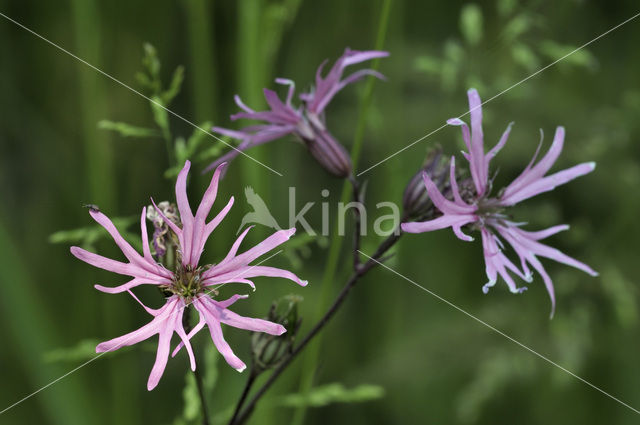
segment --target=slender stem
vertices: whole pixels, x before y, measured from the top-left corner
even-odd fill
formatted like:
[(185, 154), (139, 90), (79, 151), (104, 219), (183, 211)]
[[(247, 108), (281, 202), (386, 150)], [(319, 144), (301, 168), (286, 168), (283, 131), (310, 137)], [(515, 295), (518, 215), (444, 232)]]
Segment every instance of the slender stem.
[[(207, 406), (207, 401), (203, 386), (202, 379), (200, 372), (200, 368), (196, 367), (196, 368), (193, 372), (197, 387), (200, 400), (201, 407), (203, 419), (202, 420), (202, 425), (208, 425), (210, 424)], [(190, 320), (191, 312), (191, 308), (185, 308), (182, 320), (183, 327), (187, 335), (192, 329)]]
[(232, 417), (229, 423), (230, 425), (235, 423), (237, 419), (243, 405), (258, 375), (255, 371), (254, 366), (252, 365), (250, 374), (244, 388), (240, 398), (237, 403)]
[(199, 368), (195, 368), (197, 369), (193, 371), (194, 374), (201, 403), (201, 407), (203, 416), (202, 423), (204, 425), (210, 425), (208, 411), (206, 403), (206, 397), (204, 391), (202, 379)]
[(229, 425), (239, 425), (245, 422), (252, 412), (259, 400), (295, 358), (324, 327), (336, 313), (355, 284), (370, 270), (378, 264), (377, 260), (397, 242), (402, 234), (399, 230), (391, 234), (378, 248), (368, 261), (356, 270), (352, 274), (341, 291), (336, 298), (331, 306), (324, 315), (309, 332), (300, 343), (274, 372), (253, 397), (242, 412), (236, 419), (231, 421)]
[(354, 217), (353, 263), (353, 269), (357, 271), (360, 266), (360, 256), (359, 252), (360, 248), (361, 232), (361, 213), (359, 207), (363, 203), (363, 198), (359, 183), (352, 174), (349, 178), (353, 188), (353, 198), (356, 205), (355, 209), (353, 209)]
[[(336, 225), (331, 235), (331, 242), (323, 276), (320, 295), (317, 301), (319, 315), (326, 307), (333, 286), (332, 283), (336, 274), (342, 246), (342, 239), (338, 234), (338, 229)], [(366, 83), (363, 95), (360, 99), (358, 116), (351, 153), (352, 168), (356, 170), (365, 134), (368, 114), (376, 78), (370, 77)], [(305, 356), (300, 381), (300, 392), (305, 395), (311, 389), (315, 372), (315, 368), (320, 350), (321, 341), (316, 341)], [(375, 50), (383, 50), (390, 16), (392, 0), (382, 0), (382, 6), (376, 33)], [(296, 425), (303, 425), (307, 406), (301, 406), (295, 412), (291, 424)], [(349, 194), (349, 184), (345, 181), (340, 199), (342, 203), (347, 202)], [(379, 60), (374, 60), (370, 69), (378, 69)], [(355, 257), (359, 254), (354, 250), (354, 261), (359, 264), (360, 259)]]

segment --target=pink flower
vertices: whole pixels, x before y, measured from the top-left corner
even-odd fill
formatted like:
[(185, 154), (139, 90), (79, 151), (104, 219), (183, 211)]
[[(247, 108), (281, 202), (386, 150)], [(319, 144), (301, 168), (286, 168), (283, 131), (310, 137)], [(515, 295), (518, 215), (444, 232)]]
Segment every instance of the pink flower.
[[(229, 283), (245, 283), (255, 288), (251, 278), (265, 276), (286, 278), (304, 286), (308, 283), (289, 271), (267, 266), (251, 266), (251, 262), (285, 242), (295, 233), (295, 229), (278, 231), (254, 247), (238, 255), (239, 246), (250, 229), (246, 229), (234, 243), (226, 257), (216, 265), (199, 265), (207, 238), (227, 214), (233, 203), (233, 196), (227, 204), (210, 222), (206, 221), (215, 200), (220, 176), (225, 164), (218, 166), (194, 216), (188, 201), (186, 191), (186, 181), (190, 165), (188, 160), (178, 177), (176, 185), (176, 197), (182, 228), (165, 217), (156, 206), (157, 211), (177, 237), (179, 261), (175, 271), (171, 271), (155, 261), (151, 254), (146, 224), (146, 207), (141, 212), (141, 228), (143, 251), (142, 256), (123, 238), (108, 217), (96, 209), (90, 209), (91, 216), (108, 231), (129, 262), (123, 262), (107, 258), (75, 246), (71, 248), (71, 253), (81, 260), (96, 267), (131, 277), (130, 281), (115, 287), (95, 286), (98, 290), (109, 293), (128, 292), (154, 317), (152, 321), (138, 330), (98, 345), (96, 352), (113, 351), (123, 346), (132, 345), (158, 334), (159, 340), (156, 360), (148, 381), (148, 389), (152, 390), (157, 384), (165, 368), (168, 359), (170, 341), (175, 331), (181, 340), (179, 347), (186, 346), (193, 371), (196, 365), (189, 339), (207, 323), (209, 327), (214, 344), (231, 366), (242, 372), (245, 367), (244, 363), (234, 355), (222, 335), (221, 322), (233, 327), (278, 335), (286, 331), (281, 325), (258, 319), (242, 317), (228, 310), (228, 306), (243, 296), (236, 295), (225, 301), (216, 301), (210, 296), (217, 287)], [(164, 291), (171, 293), (164, 306), (156, 310), (147, 307), (131, 292), (132, 288), (144, 284), (155, 285)], [(200, 323), (187, 336), (182, 323), (183, 312), (192, 303), (200, 315)]]
[[(515, 180), (495, 196), (491, 196), (491, 181), (489, 177), (489, 163), (506, 143), (512, 125), (509, 125), (498, 142), (489, 152), (485, 153), (483, 138), (481, 101), (476, 89), (468, 90), (471, 121), (471, 132), (465, 122), (457, 118), (446, 121), (451, 125), (461, 126), (463, 138), (468, 151), (463, 153), (468, 162), (475, 193), (470, 199), (462, 199), (455, 176), (455, 157), (450, 160), (450, 182), (453, 196), (452, 200), (445, 198), (426, 172), (423, 176), (427, 191), (435, 206), (442, 212), (442, 216), (423, 222), (402, 223), (404, 232), (419, 233), (450, 227), (459, 239), (470, 241), (474, 240), (461, 229), (466, 225), (481, 232), (488, 282), (482, 287), (485, 293), (495, 284), (499, 275), (506, 282), (511, 292), (520, 293), (527, 287), (517, 287), (511, 273), (528, 282), (532, 282), (531, 266), (541, 275), (552, 302), (552, 316), (555, 309), (554, 285), (537, 257), (545, 257), (577, 268), (597, 277), (597, 273), (588, 266), (538, 241), (561, 231), (569, 229), (568, 225), (555, 226), (541, 231), (531, 232), (520, 229), (523, 223), (512, 222), (503, 213), (504, 209), (593, 171), (596, 163), (584, 163), (550, 175), (546, 175), (559, 156), (564, 142), (564, 128), (558, 127), (549, 150), (539, 162), (535, 163), (538, 151), (529, 164)], [(504, 245), (502, 240), (507, 241), (520, 259), (520, 269), (503, 253)]]
[(277, 78), (276, 83), (289, 86), (287, 97), (284, 103), (273, 90), (264, 88), (264, 94), (270, 110), (266, 111), (255, 111), (244, 104), (239, 96), (235, 96), (236, 104), (244, 111), (231, 116), (231, 120), (248, 119), (261, 121), (265, 124), (251, 125), (240, 130), (232, 130), (213, 126), (213, 131), (242, 141), (236, 149), (231, 151), (207, 167), (207, 170), (213, 169), (220, 163), (231, 160), (241, 152), (255, 146), (270, 142), (290, 134), (294, 135), (304, 143), (317, 161), (329, 172), (340, 177), (346, 177), (351, 171), (351, 161), (346, 149), (333, 137), (326, 127), (324, 110), (336, 94), (346, 86), (368, 75), (383, 79), (382, 74), (370, 69), (359, 70), (343, 79), (343, 74), (346, 67), (368, 60), (388, 56), (388, 52), (380, 51), (354, 51), (347, 48), (344, 54), (335, 63), (325, 77), (321, 76), (326, 61), (321, 64), (316, 73), (316, 83), (310, 92), (301, 94), (302, 105), (298, 107), (292, 105), (296, 85), (292, 80)]

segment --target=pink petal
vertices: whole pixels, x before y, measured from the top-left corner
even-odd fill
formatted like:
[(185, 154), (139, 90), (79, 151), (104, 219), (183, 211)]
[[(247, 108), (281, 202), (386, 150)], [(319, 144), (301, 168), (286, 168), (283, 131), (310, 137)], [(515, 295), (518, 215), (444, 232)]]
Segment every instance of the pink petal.
[(195, 372), (196, 366), (195, 357), (189, 340), (190, 340), (183, 327), (182, 323), (184, 310), (185, 306), (183, 301), (183, 304), (176, 313), (175, 325), (174, 326), (176, 332), (181, 339), (183, 345), (185, 345), (189, 356), (191, 370)]
[(133, 288), (143, 284), (150, 284), (150, 282), (142, 280), (138, 278), (135, 278), (125, 283), (114, 287), (107, 287), (98, 284), (94, 285), (94, 288), (102, 292), (112, 294), (123, 293), (121, 292), (129, 291)]
[(411, 233), (422, 233), (442, 229), (448, 227), (454, 227), (458, 229), (456, 236), (463, 240), (468, 241), (474, 240), (472, 238), (463, 234), (459, 230), (462, 226), (476, 221), (477, 217), (473, 215), (452, 215), (446, 214), (435, 219), (422, 222), (416, 222), (402, 223), (401, 227), (404, 232)]
[(203, 275), (203, 279), (206, 279), (221, 275), (228, 272), (247, 265), (254, 260), (277, 247), (288, 240), (294, 234), (296, 229), (292, 228), (293, 229), (281, 230), (276, 232), (261, 242), (257, 245), (241, 254), (234, 257), (207, 270)]
[(184, 249), (190, 251), (189, 264), (195, 267), (198, 265), (201, 256), (206, 242), (211, 233), (227, 214), (233, 204), (233, 196), (225, 208), (208, 224), (206, 224), (206, 219), (209, 214), (216, 197), (219, 179), (226, 167), (226, 163), (222, 163), (216, 170), (199, 206), (193, 221), (192, 234), (190, 238), (191, 242), (191, 246), (185, 246)]
[(455, 203), (458, 204), (465, 204), (459, 193), (459, 189), (455, 173), (455, 158), (456, 157), (452, 156), (450, 162), (450, 183)]
[[(154, 272), (150, 272), (137, 265), (129, 263), (125, 263), (110, 259), (75, 246), (70, 248), (70, 252), (77, 258), (89, 264), (99, 268), (120, 274), (138, 278), (141, 283), (157, 284), (170, 283), (170, 279), (165, 276), (167, 275), (171, 276), (170, 272), (166, 271), (161, 274), (157, 274)], [(157, 267), (158, 271), (162, 268)]]
[(227, 308), (232, 305), (237, 301), (241, 299), (245, 299), (249, 297), (246, 295), (234, 294), (234, 295), (226, 300), (220, 301), (216, 301), (217, 305), (223, 308)]
[(465, 122), (458, 118), (447, 119), (447, 124), (455, 126), (461, 126), (462, 133), (464, 142), (469, 152), (471, 151), (471, 136), (469, 128)]
[(595, 168), (595, 162), (590, 162), (581, 164), (534, 181), (509, 195), (503, 195), (502, 200), (502, 205), (512, 205), (542, 193), (553, 190), (558, 186), (566, 183), (576, 178), (592, 172)]
[(124, 346), (128, 346), (133, 345), (149, 338), (159, 332), (161, 325), (154, 320), (138, 329), (122, 336), (98, 344), (95, 351), (98, 353), (114, 351)]
[(253, 225), (248, 227), (241, 233), (241, 235), (234, 242), (230, 250), (227, 255), (219, 264), (221, 265), (225, 263), (231, 259), (236, 256), (238, 250), (242, 242), (248, 233), (254, 226)]
[(499, 141), (490, 151), (486, 156), (485, 160), (487, 164), (487, 171), (490, 162), (504, 146), (508, 139), (513, 123), (510, 123), (507, 128), (504, 132)]
[(220, 323), (212, 318), (205, 314), (205, 319), (209, 328), (211, 337), (217, 349), (229, 365), (241, 373), (246, 367), (245, 363), (234, 354), (228, 343), (224, 339)]
[(234, 197), (232, 196), (229, 200), (225, 207), (205, 226), (201, 237), (198, 241), (198, 245), (194, 247), (195, 251), (197, 254), (195, 257), (196, 262), (198, 261), (204, 249), (204, 245), (208, 239), (211, 234), (226, 216), (234, 204)]
[(175, 189), (176, 200), (182, 225), (182, 231), (179, 235), (182, 252), (182, 264), (195, 266), (197, 264), (192, 264), (191, 257), (191, 253), (192, 241), (194, 233), (194, 219), (187, 195), (187, 178), (190, 167), (190, 161), (187, 160), (183, 168), (177, 177)]
[(281, 78), (276, 78), (275, 81), (278, 84), (286, 85), (289, 86), (286, 102), (287, 106), (291, 106), (291, 101), (292, 101), (295, 90), (295, 83), (293, 80)]
[(277, 268), (264, 266), (245, 266), (211, 278), (204, 279), (202, 284), (209, 285), (242, 281), (247, 284), (246, 279), (263, 276), (266, 277), (278, 277), (291, 280), (302, 286), (306, 286), (308, 282), (301, 279), (293, 273), (289, 271)]
[(564, 139), (564, 127), (557, 127), (553, 142), (547, 154), (534, 166), (532, 165), (537, 153), (536, 154), (529, 165), (525, 169), (505, 190), (501, 198), (505, 203), (505, 205), (513, 205), (518, 193), (528, 188), (532, 184), (543, 177), (555, 162), (559, 156), (562, 150)]
[(140, 223), (143, 248), (143, 253), (145, 260), (151, 263), (154, 263), (154, 261), (150, 251), (149, 241), (148, 236), (146, 222), (146, 207), (143, 207)]
[[(189, 340), (198, 332), (203, 328), (206, 323), (203, 317), (201, 316), (199, 321), (195, 327), (187, 334), (187, 340)], [(180, 350), (184, 345), (185, 343), (183, 339), (176, 347), (172, 353), (171, 352), (171, 357), (175, 357)]]
[(153, 390), (157, 385), (164, 372), (169, 356), (171, 337), (173, 333), (173, 329), (169, 328), (165, 328), (160, 332), (159, 337), (158, 349), (157, 351), (156, 360), (148, 379), (147, 387), (148, 391)]
[(569, 229), (569, 225), (564, 224), (562, 225), (558, 225), (539, 231), (533, 232), (521, 230), (519, 231), (524, 234), (527, 238), (537, 240), (541, 240), (551, 236), (555, 234)]
[(238, 107), (239, 107), (248, 113), (252, 113), (255, 112), (255, 111), (244, 104), (239, 95), (235, 94), (237, 95), (234, 95), (234, 100)]
[(471, 159), (471, 164), (470, 164), (473, 180), (475, 184), (478, 196), (483, 195), (487, 187), (488, 175), (488, 168), (485, 159), (482, 124), (482, 102), (476, 89), (471, 89), (467, 92), (468, 96), (471, 120), (471, 146), (469, 152)]
[(429, 196), (434, 205), (443, 213), (448, 215), (469, 214), (473, 213), (477, 208), (476, 206), (468, 205), (465, 203), (452, 202), (444, 197), (436, 185), (431, 179), (425, 171), (422, 175)]
[(515, 265), (502, 253), (497, 244), (497, 238), (486, 229), (483, 228), (481, 232), (482, 236), (484, 258), (485, 258), (486, 273), (489, 280), (483, 287), (483, 292), (487, 293), (490, 287), (494, 286), (497, 280), (498, 275), (504, 280), (512, 293), (522, 293), (527, 287), (518, 287), (508, 271), (513, 272), (524, 280), (529, 281)]

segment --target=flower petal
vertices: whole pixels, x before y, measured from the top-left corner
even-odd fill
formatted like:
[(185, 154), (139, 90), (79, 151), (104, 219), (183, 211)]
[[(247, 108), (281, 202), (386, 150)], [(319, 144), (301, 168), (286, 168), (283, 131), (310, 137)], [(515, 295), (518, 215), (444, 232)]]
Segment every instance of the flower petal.
[(590, 162), (577, 165), (570, 168), (536, 180), (509, 195), (504, 194), (500, 201), (504, 205), (512, 205), (540, 194), (551, 190), (576, 178), (592, 172), (595, 168), (595, 162)]

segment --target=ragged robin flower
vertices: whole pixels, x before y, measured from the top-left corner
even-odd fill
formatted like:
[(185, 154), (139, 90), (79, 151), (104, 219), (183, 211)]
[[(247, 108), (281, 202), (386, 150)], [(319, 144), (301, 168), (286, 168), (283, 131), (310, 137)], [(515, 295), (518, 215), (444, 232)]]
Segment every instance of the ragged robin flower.
[[(489, 152), (485, 153), (482, 120), (481, 100), (476, 90), (471, 88), (468, 93), (471, 121), (471, 129), (458, 117), (447, 121), (449, 125), (461, 126), (463, 138), (468, 151), (463, 153), (469, 164), (475, 193), (461, 195), (456, 179), (455, 158), (450, 159), (450, 183), (453, 199), (445, 198), (428, 173), (422, 173), (428, 195), (443, 215), (429, 221), (402, 223), (404, 232), (419, 233), (450, 227), (458, 238), (467, 241), (473, 241), (472, 237), (463, 232), (463, 226), (481, 232), (486, 271), (489, 281), (482, 287), (485, 293), (496, 283), (499, 275), (506, 283), (512, 293), (521, 293), (527, 287), (518, 287), (510, 273), (514, 274), (527, 282), (533, 281), (530, 266), (539, 273), (544, 282), (552, 303), (551, 316), (555, 309), (555, 298), (553, 282), (537, 257), (545, 257), (577, 268), (593, 276), (598, 274), (590, 267), (539, 241), (569, 228), (569, 225), (557, 225), (541, 231), (527, 231), (521, 228), (524, 223), (512, 221), (506, 213), (509, 208), (520, 202), (557, 187), (594, 170), (595, 162), (583, 163), (550, 175), (546, 175), (561, 153), (565, 134), (564, 128), (557, 127), (551, 147), (541, 160), (536, 163), (538, 151), (522, 173), (510, 184), (495, 195), (491, 195), (492, 181), (489, 177), (489, 163), (505, 144), (510, 132), (510, 124), (498, 142)], [(520, 260), (521, 270), (505, 255), (505, 246), (502, 240), (507, 241)]]
[(264, 88), (264, 95), (270, 110), (264, 111), (255, 111), (243, 103), (239, 96), (235, 95), (235, 102), (244, 111), (231, 116), (231, 120), (244, 119), (263, 121), (264, 124), (251, 125), (239, 130), (232, 130), (213, 126), (213, 131), (242, 141), (237, 147), (207, 167), (209, 171), (222, 162), (229, 161), (240, 153), (258, 145), (264, 144), (288, 135), (293, 135), (303, 142), (315, 159), (330, 173), (339, 177), (347, 177), (351, 172), (351, 161), (347, 151), (327, 129), (325, 117), (325, 109), (336, 94), (346, 86), (368, 75), (384, 79), (380, 73), (369, 69), (362, 69), (342, 79), (345, 68), (349, 66), (369, 60), (388, 56), (388, 52), (380, 51), (357, 51), (346, 49), (344, 54), (337, 60), (324, 78), (322, 74), (326, 61), (321, 64), (317, 71), (315, 85), (309, 92), (300, 95), (303, 104), (295, 107), (292, 103), (296, 85), (292, 80), (277, 78), (276, 83), (289, 86), (286, 102), (282, 102), (275, 91)]
[[(137, 343), (158, 334), (159, 338), (156, 360), (148, 380), (147, 389), (152, 390), (157, 385), (167, 364), (173, 332), (177, 333), (181, 341), (174, 351), (173, 356), (183, 345), (187, 349), (191, 368), (195, 371), (196, 364), (190, 341), (191, 337), (206, 324), (216, 347), (228, 363), (240, 372), (247, 367), (233, 352), (223, 337), (221, 324), (252, 331), (279, 335), (285, 332), (285, 328), (281, 325), (264, 320), (241, 316), (227, 309), (230, 305), (246, 296), (237, 294), (226, 300), (216, 300), (216, 288), (231, 283), (244, 283), (256, 288), (250, 279), (260, 276), (278, 277), (291, 280), (304, 287), (307, 283), (289, 271), (273, 267), (249, 264), (285, 242), (295, 233), (295, 229), (280, 230), (250, 249), (238, 254), (240, 246), (250, 228), (246, 229), (233, 244), (224, 259), (214, 265), (202, 264), (200, 260), (207, 239), (228, 213), (233, 204), (233, 197), (211, 221), (206, 221), (216, 197), (219, 179), (225, 163), (217, 168), (194, 216), (187, 198), (186, 182), (190, 164), (188, 160), (177, 178), (176, 195), (179, 218), (178, 225), (175, 217), (168, 218), (163, 212), (168, 210), (154, 205), (157, 212), (177, 240), (176, 265), (174, 270), (170, 270), (155, 261), (151, 253), (146, 223), (146, 207), (141, 212), (141, 227), (143, 254), (139, 254), (121, 235), (108, 217), (97, 209), (90, 209), (91, 216), (108, 231), (128, 261), (124, 262), (110, 259), (77, 247), (71, 247), (72, 254), (81, 260), (96, 267), (131, 277), (129, 281), (116, 287), (94, 286), (99, 290), (110, 294), (128, 292), (155, 318), (146, 325), (130, 333), (100, 344), (96, 348), (97, 352), (113, 351), (121, 347)], [(133, 294), (132, 289), (144, 284), (157, 286), (168, 296), (160, 309), (152, 309), (146, 306)], [(183, 312), (192, 304), (201, 317), (199, 322), (188, 335), (183, 326)]]

